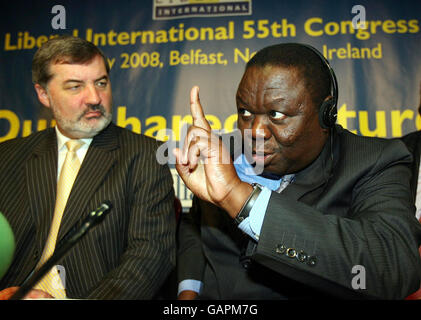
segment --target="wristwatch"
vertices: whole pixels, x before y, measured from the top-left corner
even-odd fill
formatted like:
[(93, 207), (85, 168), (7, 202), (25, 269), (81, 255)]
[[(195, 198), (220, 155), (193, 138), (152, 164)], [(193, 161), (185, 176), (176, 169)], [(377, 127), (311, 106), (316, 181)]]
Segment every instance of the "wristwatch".
[(253, 190), (246, 201), (238, 214), (234, 219), (237, 225), (239, 225), (242, 221), (248, 217), (251, 210), (255, 202), (262, 190), (262, 186), (256, 183), (252, 183)]

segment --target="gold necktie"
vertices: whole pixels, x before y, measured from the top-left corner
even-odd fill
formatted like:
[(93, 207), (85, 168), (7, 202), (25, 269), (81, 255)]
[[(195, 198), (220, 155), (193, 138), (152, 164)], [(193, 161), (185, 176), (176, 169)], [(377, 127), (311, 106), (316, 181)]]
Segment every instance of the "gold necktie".
[[(50, 230), (44, 250), (38, 265), (38, 268), (47, 261), (53, 253), (56, 245), (57, 237), (66, 203), (76, 177), (80, 167), (80, 162), (75, 152), (85, 143), (78, 140), (70, 140), (65, 143), (68, 150), (62, 167), (57, 186), (57, 195), (54, 213)], [(35, 288), (47, 292), (55, 298), (65, 298), (66, 294), (65, 289), (59, 275), (56, 265), (38, 282)]]

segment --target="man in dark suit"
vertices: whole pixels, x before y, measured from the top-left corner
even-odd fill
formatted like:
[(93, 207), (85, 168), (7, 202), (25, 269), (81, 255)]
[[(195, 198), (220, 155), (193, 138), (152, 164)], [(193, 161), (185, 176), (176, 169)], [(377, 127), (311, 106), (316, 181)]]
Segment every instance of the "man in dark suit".
[[(113, 207), (102, 223), (90, 231), (59, 263), (65, 275), (60, 283), (64, 288), (66, 297), (100, 299), (149, 299), (154, 297), (175, 265), (175, 221), (173, 208), (174, 198), (172, 177), (167, 166), (158, 164), (155, 155), (159, 144), (153, 139), (130, 132), (111, 123), (112, 97), (108, 63), (101, 51), (91, 43), (78, 38), (63, 36), (49, 41), (40, 48), (34, 56), (32, 72), (38, 98), (43, 105), (51, 109), (57, 125), (24, 138), (10, 140), (0, 144), (0, 209), (11, 224), (16, 240), (15, 257), (7, 273), (0, 282), (0, 289), (21, 285), (29, 274), (40, 265), (40, 260), (47, 247), (46, 242), (50, 238), (55, 212), (58, 178), (64, 166), (67, 142), (71, 140), (82, 141), (81, 146), (75, 153), (81, 164), (63, 212), (56, 243), (60, 241), (77, 221), (84, 218), (104, 200), (109, 200)], [(28, 297), (54, 297), (54, 293), (36, 287)]]
[[(411, 170), (412, 174), (410, 184), (414, 202), (416, 206), (416, 217), (419, 221), (421, 217), (421, 195), (418, 195), (421, 191), (418, 186), (421, 181), (419, 175), (420, 158), (421, 148), (421, 131), (416, 131), (408, 134), (401, 138), (400, 138), (405, 144), (409, 150), (412, 154), (413, 158), (413, 162), (411, 166)], [(412, 299), (421, 299), (421, 289), (419, 289), (407, 298)], [(420, 84), (419, 92), (420, 96), (420, 103), (418, 108), (418, 112), (421, 117), (421, 82)], [(421, 247), (420, 249), (420, 255), (421, 253)]]
[[(411, 189), (413, 193), (414, 199), (416, 199), (419, 171), (420, 160), (421, 146), (421, 131), (414, 131), (400, 138), (405, 144), (409, 150), (412, 154), (414, 160), (411, 167), (412, 174), (411, 183)], [(420, 84), (419, 92), (420, 96), (420, 103), (418, 108), (418, 112), (421, 117), (421, 82)], [(418, 214), (418, 218), (420, 217)]]
[[(336, 78), (327, 61), (313, 48), (298, 44), (281, 44), (262, 49), (248, 63), (237, 92), (238, 127), (242, 133), (244, 149), (251, 149), (251, 155), (244, 153), (230, 161), (229, 153), (220, 140), (213, 137), (200, 104), (197, 87), (193, 88), (191, 94), (191, 112), (195, 122), (188, 132), (183, 148), (174, 151), (180, 176), (195, 195), (191, 212), (184, 215), (181, 221), (178, 258), (179, 299), (270, 299), (320, 297), (401, 299), (414, 291), (420, 283), (421, 265), (417, 249), (421, 241), (421, 230), (415, 218), (409, 185), (411, 156), (402, 142), (357, 136), (335, 124), (335, 110), (337, 98)], [(258, 176), (249, 173), (258, 169), (264, 170)]]

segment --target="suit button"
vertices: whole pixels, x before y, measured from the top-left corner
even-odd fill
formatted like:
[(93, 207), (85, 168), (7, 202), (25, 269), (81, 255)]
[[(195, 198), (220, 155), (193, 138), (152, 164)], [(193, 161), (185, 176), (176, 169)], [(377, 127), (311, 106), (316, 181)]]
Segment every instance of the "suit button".
[(286, 252), (287, 249), (285, 245), (283, 244), (279, 244), (276, 248), (276, 253), (282, 254)]
[(33, 254), (33, 260), (37, 261), (39, 258), (39, 253), (36, 249)]
[(304, 262), (307, 260), (307, 254), (303, 251), (301, 250), (297, 255), (297, 257), (296, 255), (298, 261), (303, 263)]
[(311, 266), (315, 266), (317, 262), (317, 260), (315, 256), (309, 256), (307, 262), (308, 265)]
[(286, 255), (291, 258), (294, 258), (296, 255), (297, 254), (295, 249), (293, 248), (288, 248), (286, 251)]

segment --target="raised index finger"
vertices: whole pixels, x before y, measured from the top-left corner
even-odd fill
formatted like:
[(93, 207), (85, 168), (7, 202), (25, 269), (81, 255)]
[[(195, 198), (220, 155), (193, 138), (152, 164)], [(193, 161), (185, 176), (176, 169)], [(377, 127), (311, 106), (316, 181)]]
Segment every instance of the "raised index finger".
[(209, 124), (205, 117), (200, 101), (199, 94), (199, 88), (198, 86), (194, 86), (191, 90), (190, 95), (190, 103), (191, 113), (193, 120), (193, 125), (204, 129), (208, 131), (212, 130), (211, 129)]

